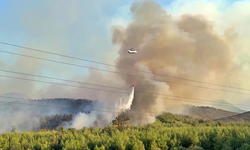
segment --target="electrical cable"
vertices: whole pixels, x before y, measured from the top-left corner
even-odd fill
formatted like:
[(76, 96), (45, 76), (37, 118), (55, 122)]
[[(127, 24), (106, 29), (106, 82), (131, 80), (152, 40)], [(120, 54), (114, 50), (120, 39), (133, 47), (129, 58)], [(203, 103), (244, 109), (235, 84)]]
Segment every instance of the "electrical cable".
[(114, 91), (99, 89), (84, 87), (72, 85), (57, 83), (44, 81), (31, 79), (28, 79), (16, 77), (1, 75), (0, 76), (1, 77), (3, 77), (15, 79), (24, 80), (37, 82), (46, 83), (58, 85), (65, 86), (73, 87), (78, 88), (83, 88), (93, 90), (103, 91), (108, 92), (117, 93), (128, 94), (123, 92)]
[[(128, 94), (126, 93), (125, 93), (117, 91), (113, 91), (98, 89), (93, 88), (81, 87), (72, 85), (64, 84), (57, 83), (44, 81), (29, 79), (16, 77), (6, 76), (0, 75), (0, 77), (12, 78), (22, 80), (30, 81), (39, 82), (53, 84), (64, 86), (66, 86), (78, 88), (84, 88), (92, 90), (98, 90), (108, 92), (117, 93)], [(199, 99), (197, 98), (193, 98), (178, 96), (169, 95), (165, 94), (151, 92), (143, 91), (138, 90), (140, 91), (135, 91), (139, 94), (144, 94), (142, 93), (148, 94), (155, 95), (159, 96), (158, 95), (164, 96), (181, 98), (194, 100), (206, 102), (212, 102), (208, 100)], [(233, 105), (246, 106), (246, 105), (233, 104)]]
[(56, 53), (46, 51), (33, 48), (26, 47), (18, 45), (8, 43), (0, 41), (0, 44), (16, 47), (28, 50), (32, 50), (33, 51), (45, 53), (62, 57), (67, 58), (69, 58), (84, 61), (93, 63), (100, 64), (108, 66), (110, 66), (118, 68), (127, 69), (129, 70), (141, 72), (155, 75), (160, 76), (164, 76), (166, 77), (178, 79), (185, 80), (193, 82), (201, 83), (206, 84), (217, 86), (220, 86), (228, 88), (232, 88), (240, 90), (245, 90), (250, 91), (250, 89), (246, 89), (242, 88), (229, 86), (227, 85), (223, 85), (201, 81), (190, 79), (179, 77), (167, 75), (159, 74), (155, 74), (150, 72), (139, 70), (134, 69), (121, 66), (114, 65), (101, 62), (94, 61), (90, 60), (67, 55)]
[(31, 76), (45, 78), (57, 80), (69, 82), (83, 84), (98, 86), (106, 87), (109, 88), (113, 88), (121, 90), (128, 90), (128, 89), (116, 87), (114, 87), (103, 85), (89, 83), (77, 81), (64, 79), (57, 78), (44, 76), (41, 75), (31, 74), (20, 72), (12, 71), (1, 69), (0, 70), (0, 71), (5, 72), (18, 74)]
[[(33, 56), (27, 55), (11, 52), (0, 50), (0, 52), (7, 53), (15, 55), (24, 56), (22, 57), (27, 57), (35, 59), (39, 59), (41, 60), (53, 62), (58, 63), (69, 65), (73, 66), (86, 68), (102, 71), (118, 74), (132, 76), (139, 78), (143, 78), (150, 79), (152, 78), (141, 77), (143, 76), (138, 76), (130, 74), (126, 74), (118, 72), (106, 70), (90, 67), (74, 64), (58, 61), (49, 59), (41, 58)], [(224, 90), (220, 89), (216, 89), (207, 87), (192, 85), (183, 83), (179, 83), (171, 81), (164, 80), (160, 80), (154, 79), (154, 80), (158, 81), (171, 83), (194, 87), (207, 89), (212, 90), (227, 92), (232, 93), (239, 94), (243, 94), (250, 95), (250, 93), (246, 93), (231, 91)]]
[[(8, 103), (13, 104), (29, 105), (36, 106), (51, 107), (56, 108), (69, 109), (72, 107), (65, 107), (57, 106), (45, 105), (37, 104), (25, 103), (21, 103), (17, 101), (9, 102), (0, 100), (0, 102)], [(126, 111), (139, 112), (143, 112), (151, 114), (159, 114), (159, 112), (145, 111), (146, 110), (131, 109), (133, 110), (128, 110)], [(110, 109), (119, 110), (114, 112), (112, 111), (108, 111), (109, 112), (115, 113), (119, 113), (124, 109), (120, 109), (109, 107), (95, 106), (95, 108), (103, 108)], [(8, 99), (12, 99), (23, 100), (23, 101), (26, 99), (18, 98), (10, 97), (0, 96), (0, 97)], [(162, 98), (166, 100), (182, 101), (183, 100), (170, 99)], [(103, 111), (95, 110), (90, 110), (90, 112), (92, 111), (99, 112), (103, 112)], [(193, 102), (196, 103), (200, 103), (198, 102)], [(34, 101), (30, 100), (28, 101), (32, 101), (32, 102)], [(249, 108), (250, 110), (250, 107), (246, 107)], [(108, 112), (106, 111), (104, 111), (104, 112)]]

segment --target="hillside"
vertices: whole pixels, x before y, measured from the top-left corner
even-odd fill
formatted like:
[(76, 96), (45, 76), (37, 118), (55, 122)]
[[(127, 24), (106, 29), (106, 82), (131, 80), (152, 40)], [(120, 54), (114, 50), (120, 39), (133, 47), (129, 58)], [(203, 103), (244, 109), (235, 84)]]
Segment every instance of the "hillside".
[(223, 118), (219, 119), (216, 119), (216, 121), (231, 122), (249, 122), (250, 120), (250, 112), (246, 112), (241, 114), (236, 115)]
[(238, 113), (243, 113), (247, 111), (240, 109), (232, 104), (224, 100), (216, 100), (218, 101), (213, 101), (213, 104), (210, 104), (210, 106), (215, 108), (224, 110)]
[[(49, 124), (54, 127), (54, 124), (58, 124), (65, 120), (71, 120), (65, 115), (70, 114), (75, 114), (79, 112), (87, 112), (91, 111), (93, 101), (84, 99), (77, 99), (59, 98), (54, 99), (50, 99), (32, 100), (22, 100), (8, 99), (2, 100), (0, 107), (0, 114), (1, 112), (0, 118), (2, 122), (0, 125), (0, 132), (4, 132), (9, 131), (11, 126), (16, 126), (17, 130), (23, 131), (27, 130), (30, 131), (39, 126), (41, 126), (41, 121), (42, 117), (50, 116), (50, 118), (43, 119), (42, 123)], [(55, 120), (55, 123), (50, 120)]]
[(63, 98), (47, 99), (33, 100), (13, 99), (2, 98), (1, 100), (3, 104), (1, 105), (0, 110), (3, 110), (7, 112), (10, 110), (12, 111), (14, 108), (14, 112), (23, 111), (27, 113), (31, 113), (32, 111), (32, 115), (44, 116), (45, 115), (65, 114), (72, 114), (80, 112), (89, 111), (91, 110), (91, 103), (95, 101), (84, 99), (75, 99)]
[[(19, 93), (11, 92), (13, 93), (8, 93), (0, 94), (0, 100), (2, 101), (6, 101), (10, 102), (15, 100), (16, 99), (11, 99), (14, 98), (23, 99), (27, 99), (27, 100), (31, 98), (23, 94)], [(9, 97), (11, 97), (11, 98), (7, 98)], [(4, 98), (5, 96), (6, 98)]]
[(176, 106), (167, 108), (166, 111), (167, 112), (169, 112), (175, 114), (185, 115), (190, 116), (194, 118), (211, 119), (211, 120), (216, 119), (222, 118), (230, 116), (233, 116), (239, 114), (239, 113), (227, 111), (206, 106), (201, 106), (183, 105), (178, 105)]

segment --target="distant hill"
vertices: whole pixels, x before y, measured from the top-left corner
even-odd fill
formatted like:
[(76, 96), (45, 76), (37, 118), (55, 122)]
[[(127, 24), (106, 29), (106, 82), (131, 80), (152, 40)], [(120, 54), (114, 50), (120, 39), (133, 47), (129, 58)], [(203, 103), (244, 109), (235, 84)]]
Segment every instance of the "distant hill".
[[(7, 99), (1, 100), (6, 102), (1, 102), (0, 109), (0, 119), (2, 122), (0, 125), (0, 133), (9, 131), (13, 124), (19, 131), (31, 131), (40, 126), (45, 128), (50, 127), (54, 127), (64, 121), (71, 120), (70, 114), (74, 115), (80, 112), (89, 112), (94, 108), (92, 108), (95, 101), (84, 99), (80, 99), (59, 98), (51, 99), (29, 100)], [(10, 97), (14, 97), (13, 94), (5, 94), (5, 96)], [(14, 94), (18, 97), (22, 95)], [(22, 96), (22, 98), (28, 98), (23, 96)], [(46, 120), (48, 122), (42, 122)], [(41, 118), (45, 117), (45, 119)]]
[(13, 101), (16, 99), (7, 98), (3, 98), (5, 97), (9, 97), (23, 99), (29, 99), (31, 98), (23, 94), (19, 93), (11, 92), (13, 93), (8, 93), (0, 94), (1, 97), (0, 98), (1, 101)]
[(224, 100), (216, 100), (218, 101), (213, 101), (213, 104), (210, 104), (210, 106), (215, 108), (224, 110), (233, 112), (242, 113), (247, 112), (244, 110), (240, 109), (232, 104)]
[[(32, 115), (43, 116), (59, 114), (73, 114), (81, 112), (87, 112), (92, 110), (92, 105), (94, 101), (85, 99), (77, 99), (63, 98), (47, 99), (33, 100), (29, 100), (23, 96), (22, 99), (15, 99), (1, 98), (0, 96), (0, 102), (4, 103), (0, 106), (0, 111), (11, 112), (15, 113), (16, 112), (25, 112), (28, 116), (28, 114)], [(4, 96), (9, 97), (13, 97), (15, 96), (10, 96), (6, 94)], [(19, 95), (14, 95), (17, 96)]]
[(216, 119), (216, 121), (231, 122), (246, 122), (250, 121), (250, 112), (246, 112), (241, 114), (236, 115), (223, 118), (219, 119)]
[(206, 106), (202, 106), (184, 105), (178, 105), (176, 106), (167, 108), (166, 111), (174, 114), (185, 115), (195, 118), (209, 119), (213, 120), (214, 119), (225, 118), (223, 117), (233, 116), (239, 114), (239, 113), (227, 111)]

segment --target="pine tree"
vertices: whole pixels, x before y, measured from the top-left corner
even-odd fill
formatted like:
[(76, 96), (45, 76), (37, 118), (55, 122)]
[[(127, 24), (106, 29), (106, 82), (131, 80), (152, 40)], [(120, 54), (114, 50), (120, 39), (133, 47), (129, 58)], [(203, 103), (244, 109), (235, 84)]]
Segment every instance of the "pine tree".
[(11, 132), (14, 133), (16, 132), (16, 127), (14, 126), (12, 126)]

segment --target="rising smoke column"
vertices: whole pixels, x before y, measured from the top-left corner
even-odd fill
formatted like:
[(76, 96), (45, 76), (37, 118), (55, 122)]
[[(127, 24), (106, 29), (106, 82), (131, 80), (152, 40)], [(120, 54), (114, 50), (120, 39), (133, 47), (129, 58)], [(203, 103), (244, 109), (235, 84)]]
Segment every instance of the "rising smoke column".
[[(234, 54), (231, 50), (230, 47), (233, 42), (235, 37), (230, 37), (227, 33), (220, 35), (214, 31), (213, 24), (201, 15), (193, 15), (185, 14), (174, 20), (171, 15), (161, 8), (161, 6), (152, 1), (140, 1), (133, 3), (130, 9), (133, 21), (125, 28), (114, 26), (113, 31), (113, 36), (112, 40), (114, 44), (120, 46), (119, 55), (117, 62), (117, 66), (124, 66), (138, 70), (147, 71), (157, 74), (164, 74), (214, 83), (222, 84), (227, 84), (239, 76), (246, 78), (239, 68), (233, 68), (235, 64), (233, 63)], [(165, 80), (166, 78), (151, 75), (151, 79), (134, 78), (137, 91), (145, 91), (166, 94), (171, 93), (176, 96), (193, 97), (201, 97), (205, 99), (214, 99), (224, 95), (223, 92), (212, 91), (175, 84), (165, 81), (160, 82), (155, 79)], [(132, 118), (133, 123), (140, 124), (148, 123), (153, 121), (153, 115), (147, 112), (151, 111), (160, 113), (164, 109), (163, 105), (166, 107), (179, 102), (165, 100), (159, 103), (159, 95), (154, 96), (143, 93), (135, 93), (135, 98), (133, 102), (132, 109), (137, 111), (136, 113), (131, 111), (127, 114)], [(133, 58), (129, 55), (124, 54), (124, 50), (132, 47), (141, 49)], [(133, 80), (131, 77), (123, 76), (122, 79), (129, 85), (133, 84)], [(183, 83), (190, 83), (186, 81), (167, 78), (169, 81), (177, 81)], [(135, 71), (136, 76), (145, 76), (144, 73)], [(243, 82), (237, 82), (236, 86), (241, 86)], [(120, 67), (116, 71), (125, 72)], [(142, 116), (147, 117), (141, 120)], [(230, 30), (231, 34), (234, 31)]]

